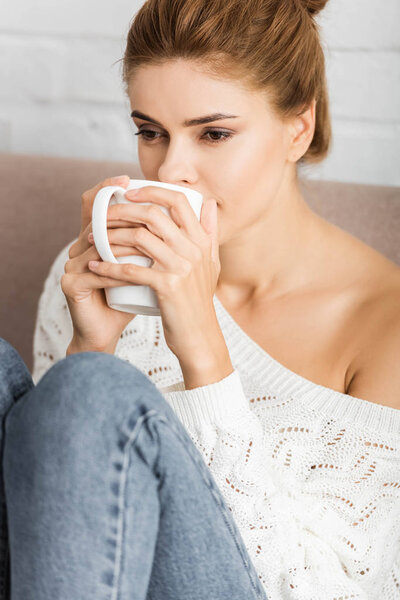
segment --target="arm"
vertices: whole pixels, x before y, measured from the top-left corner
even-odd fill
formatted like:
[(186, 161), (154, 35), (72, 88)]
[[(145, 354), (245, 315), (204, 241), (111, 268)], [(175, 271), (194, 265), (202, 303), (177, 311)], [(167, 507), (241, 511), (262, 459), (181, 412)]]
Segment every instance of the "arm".
[(228, 350), (220, 327), (218, 324), (214, 331), (207, 336), (207, 346), (202, 352), (198, 344), (196, 356), (193, 352), (188, 352), (185, 357), (179, 359), (181, 369), (186, 391), (195, 388), (217, 382), (233, 372), (233, 368)]
[(81, 342), (73, 337), (70, 343), (67, 348), (66, 352), (66, 356), (77, 353), (82, 352), (101, 352), (108, 353), (114, 355), (118, 340), (112, 345), (107, 348), (96, 349), (84, 342), (85, 341)]

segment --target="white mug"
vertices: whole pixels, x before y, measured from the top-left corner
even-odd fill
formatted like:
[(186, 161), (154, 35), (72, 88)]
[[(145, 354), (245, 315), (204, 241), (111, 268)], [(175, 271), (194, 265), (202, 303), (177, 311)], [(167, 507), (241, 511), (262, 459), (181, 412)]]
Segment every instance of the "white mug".
[[(129, 190), (149, 186), (155, 186), (183, 192), (186, 196), (190, 205), (199, 221), (204, 196), (200, 192), (182, 186), (156, 181), (137, 179), (131, 179), (126, 189), (120, 186), (107, 186), (100, 189), (95, 198), (92, 210), (92, 229), (95, 246), (102, 260), (114, 263), (129, 263), (144, 267), (151, 267), (154, 262), (150, 257), (134, 255), (115, 257), (110, 248), (107, 232), (107, 213), (109, 205), (121, 203), (126, 204), (133, 204), (123, 196)], [(149, 285), (125, 285), (111, 288), (105, 288), (105, 294), (108, 306), (119, 311), (137, 314), (156, 316), (160, 316), (160, 311), (156, 293)], [(156, 204), (168, 216), (172, 218), (167, 208), (156, 203), (135, 201), (134, 204)]]

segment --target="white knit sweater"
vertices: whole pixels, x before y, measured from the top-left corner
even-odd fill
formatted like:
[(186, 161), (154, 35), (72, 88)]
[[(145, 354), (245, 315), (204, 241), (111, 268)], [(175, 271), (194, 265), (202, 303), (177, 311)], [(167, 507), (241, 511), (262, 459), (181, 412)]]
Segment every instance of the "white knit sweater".
[[(341, 393), (314, 383), (283, 366), (246, 335), (214, 295), (215, 309), (235, 370), (219, 382), (185, 391), (179, 361), (166, 345), (160, 317), (138, 315), (125, 329), (116, 348), (115, 355), (135, 365), (158, 387), (185, 427), (213, 475), (233, 515), (269, 600), (337, 600), (341, 599), (400, 600), (400, 411)], [(64, 357), (72, 335), (72, 321), (60, 283), (71, 242), (59, 253), (50, 270), (39, 303), (34, 339), (34, 362), (33, 377), (35, 384), (53, 364)]]

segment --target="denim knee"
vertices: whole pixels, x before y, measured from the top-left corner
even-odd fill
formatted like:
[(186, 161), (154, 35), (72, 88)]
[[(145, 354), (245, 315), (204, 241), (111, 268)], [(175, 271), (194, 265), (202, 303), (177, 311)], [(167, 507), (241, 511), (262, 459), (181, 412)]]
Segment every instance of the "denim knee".
[(25, 407), (19, 411), (30, 413), (30, 422), (42, 420), (47, 421), (54, 427), (65, 427), (75, 430), (95, 426), (107, 427), (107, 423), (122, 424), (127, 417), (134, 414), (138, 417), (153, 409), (158, 413), (171, 414), (172, 410), (151, 380), (136, 367), (128, 362), (107, 353), (83, 352), (67, 356), (52, 366), (43, 376), (31, 393)]
[[(104, 353), (84, 352), (71, 355), (59, 361), (48, 370), (34, 388), (9, 411), (6, 421), (6, 436), (8, 440), (8, 456), (12, 457), (13, 452), (17, 451), (37, 464), (45, 464), (50, 456), (60, 465), (81, 463), (88, 466), (101, 457), (102, 463), (106, 464), (109, 453), (123, 450), (137, 427), (152, 441), (158, 441), (157, 418), (170, 421), (173, 411), (156, 387), (139, 369), (117, 357)], [(157, 446), (149, 442), (149, 456), (145, 459), (152, 463), (157, 455)]]
[(83, 352), (70, 355), (59, 361), (48, 370), (43, 377), (43, 385), (54, 385), (59, 391), (61, 398), (65, 395), (68, 402), (72, 394), (82, 399), (82, 401), (91, 396), (95, 397), (97, 402), (109, 402), (119, 396), (124, 397), (129, 397), (131, 403), (134, 397), (141, 395), (150, 402), (155, 398), (160, 395), (156, 387), (148, 377), (134, 365), (115, 356), (107, 353), (97, 352)]

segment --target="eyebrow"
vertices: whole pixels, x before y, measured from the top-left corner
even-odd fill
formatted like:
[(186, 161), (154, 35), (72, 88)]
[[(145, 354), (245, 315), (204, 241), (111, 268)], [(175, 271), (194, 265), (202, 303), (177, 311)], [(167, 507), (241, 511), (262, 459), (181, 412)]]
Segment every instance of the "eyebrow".
[[(231, 118), (236, 118), (239, 116), (229, 114), (217, 113), (206, 116), (188, 120), (184, 120), (183, 125), (184, 127), (188, 127), (207, 123), (219, 120)], [(156, 120), (136, 110), (131, 112), (131, 118), (136, 117), (143, 120), (151, 122), (162, 127), (162, 124)]]

